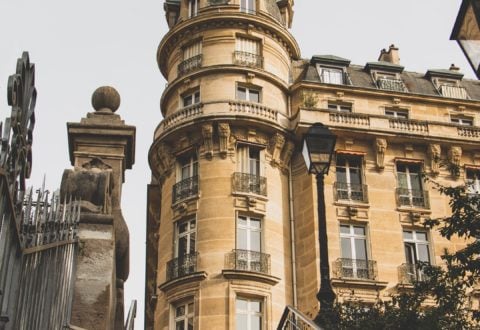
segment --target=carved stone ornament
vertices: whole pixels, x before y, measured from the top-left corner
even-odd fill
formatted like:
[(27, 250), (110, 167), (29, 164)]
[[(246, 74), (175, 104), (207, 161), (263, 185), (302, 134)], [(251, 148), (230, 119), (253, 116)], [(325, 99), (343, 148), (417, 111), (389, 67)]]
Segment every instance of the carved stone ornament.
[(382, 138), (377, 138), (375, 141), (376, 161), (376, 165), (378, 170), (383, 170), (385, 166), (384, 165), (384, 159), (386, 150), (388, 145), (386, 139)]
[(85, 169), (90, 170), (96, 168), (96, 169), (105, 170), (110, 170), (113, 168), (112, 167), (102, 161), (100, 158), (96, 157), (88, 161), (83, 164), (82, 163), (82, 168)]
[(288, 167), (288, 166), (290, 163), (291, 158), (294, 151), (295, 146), (293, 142), (289, 141), (287, 141), (282, 153), (282, 159), (284, 167)]
[(271, 139), (270, 142), (270, 152), (272, 156), (272, 162), (275, 166), (280, 164), (280, 159), (282, 150), (285, 144), (285, 137), (279, 133), (275, 133)]
[(229, 124), (227, 123), (219, 123), (218, 126), (219, 142), (219, 146), (220, 154), (222, 158), (226, 158), (228, 152), (230, 133), (231, 133)]
[(158, 161), (158, 171), (161, 177), (169, 176), (173, 168), (174, 163), (174, 159), (170, 147), (164, 143), (162, 143), (158, 146), (157, 150), (156, 157)]
[(213, 128), (212, 124), (205, 124), (203, 125), (202, 126), (202, 133), (204, 141), (204, 146), (205, 156), (209, 159), (211, 159), (213, 155)]
[(430, 159), (431, 174), (438, 175), (439, 173), (440, 164), (441, 150), (441, 146), (438, 144), (430, 144), (429, 147), (428, 152)]
[(449, 151), (448, 154), (449, 162), (454, 165), (456, 166), (460, 166), (460, 162), (462, 154), (462, 150), (461, 147), (456, 146), (452, 146)]

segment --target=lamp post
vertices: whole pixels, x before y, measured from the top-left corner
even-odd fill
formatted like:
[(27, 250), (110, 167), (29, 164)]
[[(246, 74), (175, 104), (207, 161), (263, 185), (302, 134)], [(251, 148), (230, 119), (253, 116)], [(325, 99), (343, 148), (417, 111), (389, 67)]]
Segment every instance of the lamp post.
[(326, 215), (324, 189), (324, 176), (328, 173), (336, 141), (336, 137), (327, 127), (320, 123), (314, 123), (303, 137), (303, 145), (302, 154), (310, 174), (315, 174), (317, 186), (318, 222), (319, 255), (320, 257), (320, 288), (317, 294), (317, 298), (320, 303), (320, 311), (314, 321), (318, 324), (320, 320), (320, 312), (324, 311), (328, 309), (332, 309), (335, 298), (335, 294), (330, 283), (330, 273), (328, 251), (328, 245), (326, 225)]
[(480, 78), (480, 28), (479, 24), (480, 20), (480, 0), (463, 0), (451, 35), (449, 40), (456, 40), (467, 58), (477, 77)]

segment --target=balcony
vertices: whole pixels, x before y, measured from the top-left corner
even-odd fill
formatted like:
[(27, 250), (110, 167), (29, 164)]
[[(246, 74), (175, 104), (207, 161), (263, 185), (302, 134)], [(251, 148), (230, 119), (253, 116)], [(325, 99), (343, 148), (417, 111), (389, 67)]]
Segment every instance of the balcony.
[(404, 263), (398, 267), (398, 271), (399, 281), (400, 284), (413, 284), (414, 282), (418, 282), (425, 281), (427, 278), (425, 274), (420, 270), (416, 264)]
[(237, 172), (233, 174), (233, 189), (235, 192), (250, 193), (260, 195), (267, 196), (267, 188), (266, 179), (267, 178), (247, 173), (243, 173)]
[(236, 249), (226, 255), (225, 261), (226, 263), (226, 268), (231, 270), (244, 271), (254, 272), (266, 274), (270, 275), (270, 256), (271, 255), (255, 251)]
[(353, 184), (341, 182), (334, 182), (334, 193), (336, 201), (343, 200), (352, 201), (356, 201), (364, 203), (368, 203), (368, 191), (367, 185), (359, 184)]
[(381, 78), (377, 80), (378, 89), (394, 91), (402, 92), (406, 92), (407, 90), (402, 80), (398, 79), (389, 79)]
[(233, 55), (233, 63), (237, 65), (247, 66), (254, 67), (262, 68), (263, 66), (263, 57), (257, 54), (253, 53), (246, 52), (240, 51), (235, 51)]
[(171, 260), (167, 262), (166, 273), (166, 280), (169, 281), (181, 277), (195, 273), (197, 268), (197, 262), (198, 252), (191, 254), (186, 254), (180, 257)]
[(180, 201), (188, 198), (198, 196), (198, 176), (193, 176), (183, 180), (177, 183), (173, 186), (172, 199), (172, 204), (175, 204)]
[(376, 280), (377, 276), (377, 268), (376, 261), (371, 260), (355, 259), (340, 258), (333, 262), (333, 272), (335, 277), (340, 278), (356, 279), (365, 280)]
[(428, 209), (430, 208), (429, 204), (428, 191), (418, 190), (403, 188), (397, 188), (396, 191), (397, 202), (398, 206), (406, 206), (410, 207)]
[(440, 85), (439, 89), (442, 96), (451, 98), (464, 99), (468, 99), (468, 96), (466, 92), (465, 88), (461, 87), (446, 85)]
[(180, 76), (199, 68), (202, 67), (202, 63), (203, 55), (201, 54), (189, 58), (181, 62), (178, 66), (178, 75)]

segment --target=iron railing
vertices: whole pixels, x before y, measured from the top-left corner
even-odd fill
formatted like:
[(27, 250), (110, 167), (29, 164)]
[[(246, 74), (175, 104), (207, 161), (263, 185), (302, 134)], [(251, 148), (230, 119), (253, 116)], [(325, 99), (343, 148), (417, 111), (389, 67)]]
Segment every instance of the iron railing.
[(178, 73), (179, 75), (183, 75), (194, 70), (199, 68), (202, 67), (203, 54), (199, 54), (199, 55), (194, 56), (187, 59), (181, 62), (178, 66)]
[(262, 177), (260, 176), (247, 173), (235, 172), (233, 175), (233, 190), (236, 192), (252, 193), (260, 195), (267, 196), (267, 188), (266, 177)]
[(403, 263), (398, 268), (399, 283), (404, 284), (412, 284), (415, 282), (421, 282), (427, 280), (427, 277), (420, 268), (418, 264)]
[(235, 51), (233, 55), (233, 60), (234, 64), (246, 66), (259, 67), (259, 68), (263, 67), (263, 57), (260, 55), (253, 53), (241, 51)]
[(458, 86), (440, 85), (439, 88), (441, 95), (445, 97), (461, 99), (468, 99), (468, 96), (465, 88), (463, 87)]
[(198, 195), (198, 176), (193, 176), (183, 180), (177, 183), (173, 186), (172, 199), (172, 203), (174, 204), (186, 198), (193, 197)]
[(286, 306), (276, 330), (311, 330), (309, 329), (318, 330), (322, 329), (318, 326), (305, 315), (293, 307), (291, 306)]
[(166, 273), (166, 279), (167, 281), (194, 273), (197, 269), (197, 264), (198, 252), (194, 252), (196, 253), (187, 254), (173, 259), (167, 262)]
[(340, 258), (333, 262), (333, 272), (336, 277), (341, 278), (363, 279), (374, 280), (377, 278), (377, 262), (372, 260), (356, 259)]
[(341, 200), (360, 201), (358, 202), (368, 203), (368, 189), (367, 185), (359, 184), (354, 184), (342, 182), (334, 182), (334, 190), (335, 196), (337, 201)]
[(134, 325), (137, 312), (137, 302), (136, 300), (132, 300), (130, 308), (128, 313), (127, 318), (125, 325), (125, 330), (134, 330)]
[(396, 191), (397, 202), (399, 206), (404, 206), (417, 207), (426, 209), (430, 208), (429, 204), (428, 191), (411, 189), (403, 188), (397, 188)]
[(351, 78), (350, 80), (350, 75), (346, 72), (341, 72), (341, 74), (337, 75), (327, 75), (322, 73), (320, 76), (320, 79), (322, 83), (332, 84), (347, 85), (352, 85)]
[(239, 249), (235, 249), (226, 255), (225, 265), (227, 269), (230, 269), (244, 271), (249, 271), (267, 274), (270, 274), (270, 255), (262, 252), (246, 250)]
[(403, 92), (407, 92), (405, 85), (402, 80), (398, 79), (391, 79), (381, 78), (377, 80), (378, 87), (381, 89), (386, 90), (387, 90)]

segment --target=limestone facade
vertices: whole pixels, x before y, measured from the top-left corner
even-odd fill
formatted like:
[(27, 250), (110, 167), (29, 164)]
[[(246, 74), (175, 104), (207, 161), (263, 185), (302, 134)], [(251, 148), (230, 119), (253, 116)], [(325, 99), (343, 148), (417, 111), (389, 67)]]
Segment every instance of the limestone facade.
[(465, 242), (446, 240), (421, 225), (422, 219), (449, 214), (448, 201), (419, 177), (422, 171), (441, 184), (458, 185), (467, 181), (478, 184), (477, 175), (480, 171), (480, 132), (478, 128), (480, 89), (453, 67), (448, 70), (430, 70), (425, 74), (407, 72), (399, 63), (398, 49), (393, 46), (382, 52), (378, 62), (369, 62), (366, 66), (351, 65), (349, 60), (333, 56), (315, 56), (310, 60), (301, 60), (297, 43), (288, 30), (292, 19), (293, 1), (254, 0), (182, 0), (165, 2), (166, 15), (170, 30), (160, 42), (157, 55), (159, 68), (169, 82), (161, 98), (162, 121), (157, 127), (149, 154), (152, 182), (148, 188), (146, 295), (145, 329), (234, 329), (275, 328), (286, 305), (293, 305), (312, 318), (318, 313), (319, 263), (317, 204), (315, 177), (309, 175), (301, 155), (302, 136), (312, 124), (319, 122), (329, 127), (337, 136), (334, 159), (325, 182), (329, 258), (332, 283), (339, 299), (355, 299), (370, 303), (395, 291), (407, 288), (411, 280), (420, 276), (411, 265), (424, 259), (438, 265), (443, 248), (459, 249)]

